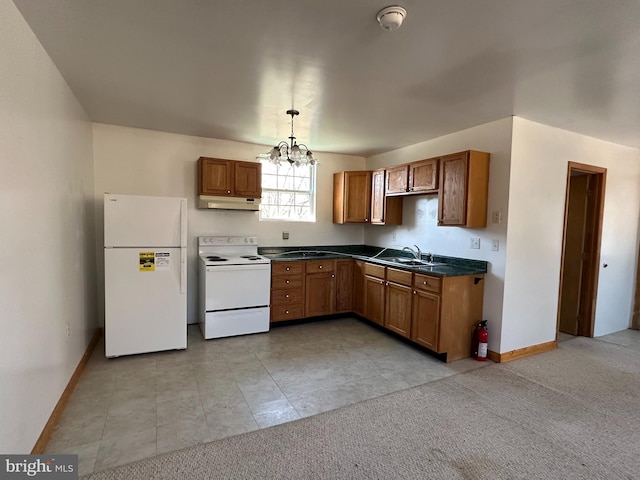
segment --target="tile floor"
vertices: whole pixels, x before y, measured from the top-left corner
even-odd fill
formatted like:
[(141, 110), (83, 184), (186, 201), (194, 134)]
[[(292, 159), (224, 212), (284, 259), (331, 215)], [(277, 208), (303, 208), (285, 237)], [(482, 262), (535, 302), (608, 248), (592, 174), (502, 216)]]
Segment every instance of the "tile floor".
[(103, 346), (97, 348), (89, 362), (47, 447), (47, 453), (74, 453), (79, 455), (79, 470), (82, 475), (186, 447), (290, 421), (435, 380), (491, 363), (466, 359), (447, 364), (357, 319), (346, 318), (274, 328), (269, 333), (204, 341), (197, 326), (188, 326), (188, 350), (106, 359)]

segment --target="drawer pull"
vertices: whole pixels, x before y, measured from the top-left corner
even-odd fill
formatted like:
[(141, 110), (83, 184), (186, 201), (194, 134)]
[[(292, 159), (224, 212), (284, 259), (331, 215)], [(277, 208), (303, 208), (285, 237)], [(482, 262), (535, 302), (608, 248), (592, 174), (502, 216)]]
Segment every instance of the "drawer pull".
[(285, 298), (289, 298), (290, 296), (291, 295), (287, 294), (286, 293)]
[(291, 282), (288, 280), (286, 280), (285, 283), (288, 284)]
[(322, 269), (324, 267), (321, 265), (319, 265), (319, 269)]
[(333, 274), (332, 273), (331, 278), (335, 278), (335, 274)]
[(423, 283), (424, 285), (428, 285), (427, 281), (424, 281)]
[(286, 267), (286, 271), (290, 271), (290, 267)]
[(285, 310), (285, 314), (289, 314), (290, 313), (289, 310)]

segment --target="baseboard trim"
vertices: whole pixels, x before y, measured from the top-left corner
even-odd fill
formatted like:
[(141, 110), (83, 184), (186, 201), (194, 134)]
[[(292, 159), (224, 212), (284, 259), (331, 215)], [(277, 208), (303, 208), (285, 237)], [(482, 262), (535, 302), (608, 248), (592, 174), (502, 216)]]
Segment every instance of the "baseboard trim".
[(66, 387), (51, 414), (30, 454), (43, 454), (54, 430), (77, 384), (79, 378), (82, 373), (102, 334), (102, 328), (97, 328), (83, 356), (77, 366)]
[(510, 351), (509, 352), (499, 353), (492, 351), (488, 351), (488, 358), (497, 363), (503, 363), (522, 358), (553, 350), (557, 347), (557, 341), (548, 342)]

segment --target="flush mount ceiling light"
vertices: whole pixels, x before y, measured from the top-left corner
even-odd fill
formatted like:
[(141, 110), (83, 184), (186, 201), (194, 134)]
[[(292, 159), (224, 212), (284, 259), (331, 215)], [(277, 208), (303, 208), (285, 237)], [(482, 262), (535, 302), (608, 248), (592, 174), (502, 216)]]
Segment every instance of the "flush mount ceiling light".
[(384, 30), (392, 31), (398, 29), (402, 25), (403, 21), (406, 16), (407, 12), (403, 7), (399, 6), (388, 6), (379, 11), (376, 18), (380, 25)]
[(286, 114), (291, 116), (291, 134), (289, 138), (290, 142), (282, 141), (272, 148), (270, 152), (265, 155), (271, 162), (279, 165), (286, 160), (289, 164), (297, 166), (306, 165), (314, 166), (319, 162), (314, 158), (312, 153), (306, 145), (297, 143), (294, 133), (294, 117), (300, 114), (298, 110), (286, 110)]

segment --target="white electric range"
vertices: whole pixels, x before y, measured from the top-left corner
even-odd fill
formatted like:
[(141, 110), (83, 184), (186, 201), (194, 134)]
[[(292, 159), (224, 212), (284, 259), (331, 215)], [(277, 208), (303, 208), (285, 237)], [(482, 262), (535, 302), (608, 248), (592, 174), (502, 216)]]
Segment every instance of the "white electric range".
[(263, 332), (269, 331), (271, 260), (258, 254), (258, 242), (256, 236), (198, 236), (199, 268), (199, 288), (200, 328), (205, 339), (217, 338)]

